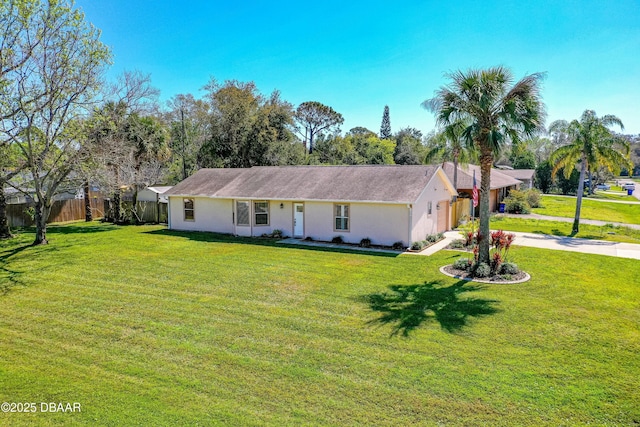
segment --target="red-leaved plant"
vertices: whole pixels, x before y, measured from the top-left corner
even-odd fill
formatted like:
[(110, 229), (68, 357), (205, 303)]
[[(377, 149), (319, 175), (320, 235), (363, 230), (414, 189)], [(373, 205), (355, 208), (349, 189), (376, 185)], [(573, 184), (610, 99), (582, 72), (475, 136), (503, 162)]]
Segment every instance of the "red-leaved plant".
[[(491, 232), (490, 236), (491, 240), (490, 244), (492, 248), (491, 259), (491, 266), (490, 266), (492, 274), (498, 274), (503, 263), (507, 262), (507, 257), (510, 247), (515, 239), (515, 234), (511, 233), (507, 233), (502, 230)], [(472, 232), (468, 232), (464, 235), (466, 239), (466, 245), (469, 246), (473, 244), (473, 264), (477, 266), (479, 253), (479, 243), (483, 237), (479, 232), (474, 233)]]

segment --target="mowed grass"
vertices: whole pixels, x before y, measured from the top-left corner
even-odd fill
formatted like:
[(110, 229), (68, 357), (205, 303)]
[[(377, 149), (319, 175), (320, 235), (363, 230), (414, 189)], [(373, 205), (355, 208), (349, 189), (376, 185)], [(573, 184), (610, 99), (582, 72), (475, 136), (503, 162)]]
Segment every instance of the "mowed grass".
[[(615, 203), (591, 200), (583, 197), (580, 218), (631, 224), (640, 224), (640, 204)], [(572, 197), (568, 197), (545, 195), (542, 198), (542, 208), (533, 208), (531, 212), (543, 215), (565, 217), (575, 217), (576, 198)]]
[(625, 190), (624, 194), (622, 191), (605, 191), (597, 190), (594, 194), (589, 196), (589, 199), (598, 199), (612, 201), (620, 201), (635, 202), (639, 202), (639, 200), (633, 196), (628, 196)]
[(461, 255), (445, 250), (433, 256), (381, 256), (283, 247), (267, 241), (231, 238), (202, 233), (169, 232), (158, 226), (118, 227), (93, 223), (50, 227), (48, 247), (29, 247), (34, 235), (27, 233), (0, 245), (0, 283), (5, 292), (0, 297), (0, 402), (81, 402), (82, 413), (0, 413), (1, 425), (477, 425), (628, 425), (640, 422), (640, 305), (640, 280), (635, 260), (514, 247), (509, 255), (534, 278), (525, 284), (477, 286), (442, 276), (437, 269)]
[(631, 243), (640, 244), (640, 230), (634, 229), (628, 227), (608, 225), (602, 226), (592, 225), (581, 223), (577, 234), (573, 235), (572, 230), (572, 222), (564, 222), (541, 219), (537, 219), (497, 216), (491, 216), (491, 228), (496, 230), (499, 229), (511, 231), (544, 234), (559, 236), (569, 236), (578, 238), (602, 240), (614, 242)]

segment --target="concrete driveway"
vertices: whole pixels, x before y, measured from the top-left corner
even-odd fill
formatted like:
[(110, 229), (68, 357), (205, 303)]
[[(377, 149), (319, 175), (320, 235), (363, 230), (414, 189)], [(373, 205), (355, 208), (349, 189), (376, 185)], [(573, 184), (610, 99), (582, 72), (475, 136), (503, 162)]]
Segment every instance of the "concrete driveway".
[[(601, 255), (622, 257), (623, 258), (640, 259), (640, 244), (635, 244), (576, 238), (529, 233), (515, 232), (510, 232), (516, 235), (514, 246), (524, 246), (555, 250), (560, 250)], [(458, 231), (450, 231), (445, 233), (446, 240), (439, 242), (440, 249), (444, 248), (450, 241), (462, 238)]]

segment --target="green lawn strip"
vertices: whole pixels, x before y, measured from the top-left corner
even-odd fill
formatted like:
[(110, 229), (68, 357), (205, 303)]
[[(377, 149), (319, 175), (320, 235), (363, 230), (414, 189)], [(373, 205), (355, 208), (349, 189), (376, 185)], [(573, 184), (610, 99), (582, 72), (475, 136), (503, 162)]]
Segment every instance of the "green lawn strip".
[(628, 424), (640, 418), (637, 374), (640, 370), (640, 285), (634, 261), (607, 257), (605, 270), (602, 257), (517, 247), (509, 251), (514, 260), (534, 277), (524, 285), (471, 285), (442, 276), (437, 269), (461, 255), (447, 250), (430, 257), (392, 257), (291, 248), (265, 241), (233, 238), (202, 233), (173, 233), (156, 226), (118, 228), (100, 224), (79, 224), (51, 228), (49, 247), (26, 247), (33, 238), (28, 232), (0, 245), (0, 282), (8, 291), (0, 297), (0, 385), (0, 401), (81, 401), (81, 414), (0, 414), (0, 424), (157, 425), (202, 424), (240, 425), (345, 424), (406, 425), (418, 424), (491, 425)]
[(617, 194), (614, 192), (601, 191), (597, 191), (594, 194), (589, 196), (589, 199), (599, 199), (604, 200), (619, 201), (638, 202), (638, 199), (633, 196), (627, 195), (626, 191), (623, 193)]
[[(631, 224), (640, 224), (640, 204), (610, 203), (590, 200), (587, 198), (583, 198), (581, 210), (581, 218)], [(569, 217), (575, 217), (576, 199), (574, 198), (545, 195), (542, 198), (542, 207), (532, 209), (533, 213), (550, 216)]]
[(579, 234), (572, 236), (572, 223), (540, 219), (536, 219), (509, 217), (491, 217), (491, 228), (520, 232), (554, 235), (557, 236), (570, 236), (580, 238), (602, 240), (616, 242), (640, 244), (640, 230), (611, 225), (599, 226), (580, 223)]

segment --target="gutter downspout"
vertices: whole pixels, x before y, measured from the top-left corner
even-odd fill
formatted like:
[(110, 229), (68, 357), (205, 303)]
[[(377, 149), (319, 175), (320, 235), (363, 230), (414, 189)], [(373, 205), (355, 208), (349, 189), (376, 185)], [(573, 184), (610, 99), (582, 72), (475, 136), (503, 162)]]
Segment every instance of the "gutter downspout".
[(171, 198), (169, 195), (168, 200), (168, 210), (167, 214), (168, 228), (170, 230), (172, 229), (171, 214)]
[(412, 243), (411, 239), (412, 231), (412, 205), (410, 204), (407, 205), (408, 209), (408, 220), (409, 218), (408, 225), (408, 247), (411, 247)]
[(237, 203), (235, 199), (232, 199), (232, 215), (233, 235), (236, 236), (237, 236), (236, 215), (236, 209)]
[(254, 206), (253, 199), (249, 200), (249, 209), (250, 215), (249, 219), (250, 227), (250, 237), (254, 237), (253, 233), (254, 221), (255, 217), (254, 216)]

